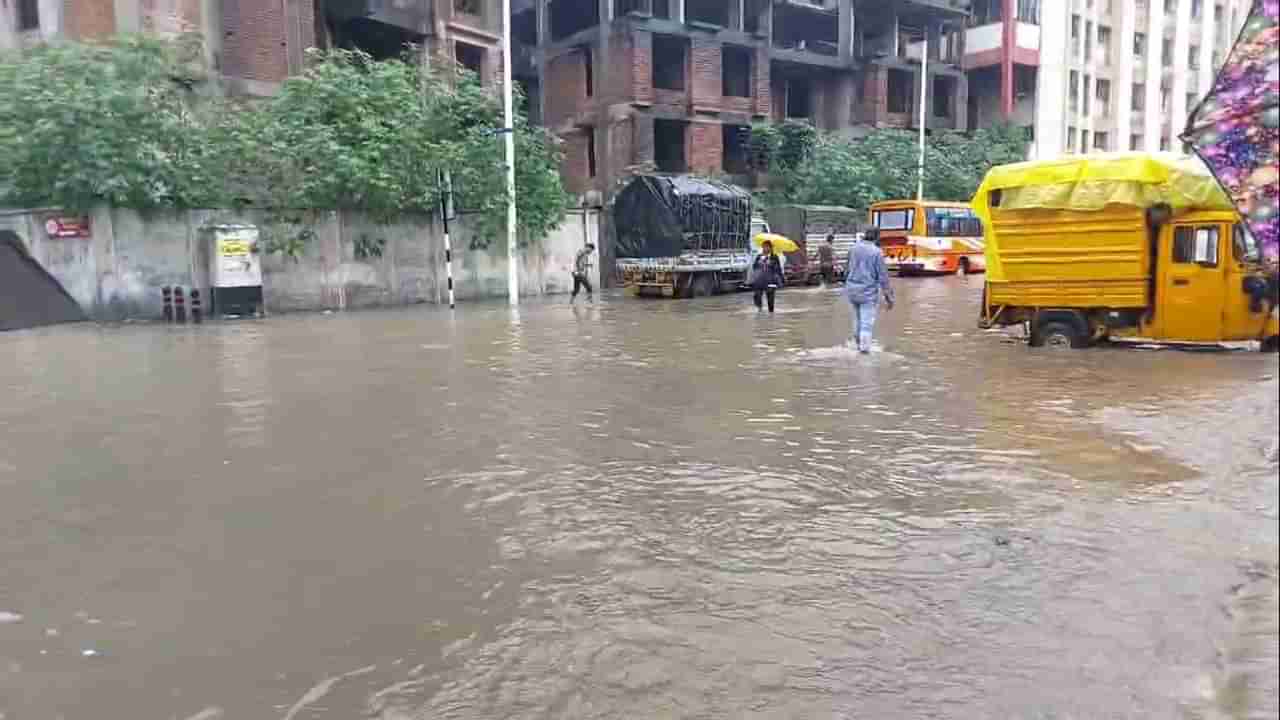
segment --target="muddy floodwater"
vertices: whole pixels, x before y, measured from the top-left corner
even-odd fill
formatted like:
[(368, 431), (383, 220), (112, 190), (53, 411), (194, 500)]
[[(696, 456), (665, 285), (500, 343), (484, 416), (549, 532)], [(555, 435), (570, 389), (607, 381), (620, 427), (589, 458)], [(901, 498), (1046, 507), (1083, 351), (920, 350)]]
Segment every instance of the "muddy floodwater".
[(1278, 366), (1275, 354), (1124, 349), (1039, 352), (975, 329), (979, 280), (899, 280), (899, 307), (882, 315), (882, 349), (864, 358), (847, 351), (848, 308), (834, 291), (786, 289), (774, 316), (756, 314), (747, 294), (681, 302), (608, 297), (591, 306), (533, 300), (514, 314), (503, 304), (289, 316), (197, 327), (73, 325), (0, 335), (0, 719), (14, 720), (341, 720), (597, 718), (1277, 718)]

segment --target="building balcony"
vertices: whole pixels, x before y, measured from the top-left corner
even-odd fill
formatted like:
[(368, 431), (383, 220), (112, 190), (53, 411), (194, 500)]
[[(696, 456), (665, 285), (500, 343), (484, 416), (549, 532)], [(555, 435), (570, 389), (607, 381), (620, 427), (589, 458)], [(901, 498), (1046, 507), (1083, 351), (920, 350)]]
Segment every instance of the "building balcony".
[[(971, 70), (998, 65), (1002, 59), (1005, 51), (1004, 24), (997, 22), (967, 28), (965, 32), (963, 66), (967, 70)], [(1011, 49), (1015, 64), (1035, 66), (1039, 66), (1040, 26), (1031, 23), (1017, 22), (1014, 29), (1015, 47)]]

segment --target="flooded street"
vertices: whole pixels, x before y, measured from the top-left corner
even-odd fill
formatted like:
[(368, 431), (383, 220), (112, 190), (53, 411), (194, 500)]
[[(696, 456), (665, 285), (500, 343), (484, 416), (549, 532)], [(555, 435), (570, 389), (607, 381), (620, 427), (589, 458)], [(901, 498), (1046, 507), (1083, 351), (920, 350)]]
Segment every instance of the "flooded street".
[(1275, 354), (1136, 350), (1034, 351), (975, 329), (979, 280), (898, 280), (899, 307), (881, 316), (882, 351), (863, 358), (847, 352), (848, 308), (834, 291), (784, 290), (776, 316), (757, 315), (747, 294), (691, 301), (645, 301), (613, 296), (590, 307), (534, 301), (514, 314), (501, 304), (287, 317), (196, 327), (82, 325), (0, 334), (0, 710), (2, 720), (404, 720), (408, 718), (1268, 718), (1278, 717), (1278, 366)]

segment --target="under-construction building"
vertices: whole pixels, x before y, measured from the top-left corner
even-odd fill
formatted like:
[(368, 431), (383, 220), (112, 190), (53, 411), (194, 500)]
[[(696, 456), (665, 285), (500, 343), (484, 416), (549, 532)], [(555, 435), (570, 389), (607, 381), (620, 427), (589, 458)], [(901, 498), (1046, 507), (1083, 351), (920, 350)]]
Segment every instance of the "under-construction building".
[[(529, 89), (530, 115), (564, 140), (563, 181), (573, 193), (597, 191), (607, 196), (619, 180), (636, 171), (705, 174), (749, 182), (749, 125), (764, 120), (806, 119), (821, 130), (855, 133), (866, 127), (918, 127), (922, 88), (927, 101), (927, 129), (966, 129), (967, 80), (961, 66), (969, 0), (516, 0), (513, 6), (513, 74)], [(924, 48), (928, 47), (927, 79), (922, 74)]]

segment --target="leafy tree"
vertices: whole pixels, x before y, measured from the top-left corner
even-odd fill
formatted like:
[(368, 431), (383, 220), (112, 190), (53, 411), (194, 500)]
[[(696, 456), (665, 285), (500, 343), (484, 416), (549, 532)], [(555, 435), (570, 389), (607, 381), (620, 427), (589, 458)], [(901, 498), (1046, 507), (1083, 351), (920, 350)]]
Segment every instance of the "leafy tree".
[[(836, 204), (861, 209), (881, 200), (915, 197), (917, 188), (918, 136), (909, 130), (877, 129), (860, 139), (849, 139), (831, 134), (818, 134), (811, 147), (797, 163), (783, 158), (782, 142), (773, 146), (769, 160), (774, 182), (764, 199), (766, 203)], [(925, 196), (937, 200), (969, 200), (990, 167), (1026, 158), (1027, 141), (1024, 131), (1016, 127), (998, 126), (978, 130), (968, 135), (957, 133), (939, 133), (929, 138), (926, 146), (925, 169)]]
[[(495, 231), (504, 223), (507, 198), (500, 129), (502, 124), (501, 104), (468, 73), (434, 73), (414, 59), (378, 61), (356, 50), (311, 51), (307, 70), (285, 82), (277, 95), (261, 101), (203, 99), (195, 93), (189, 53), (183, 45), (142, 38), (123, 38), (102, 45), (64, 44), (0, 57), (0, 158), (0, 205), (57, 206), (80, 211), (100, 203), (133, 208), (257, 206), (288, 212), (290, 224), (309, 209), (360, 209), (385, 222), (404, 212), (435, 212), (443, 192), (438, 171), (451, 171), (456, 207), (474, 213), (482, 231)], [(560, 221), (567, 200), (558, 175), (559, 152), (549, 135), (516, 117), (518, 217), (525, 232), (537, 238)]]
[(59, 206), (80, 211), (100, 202), (138, 208), (202, 205), (207, 199), (205, 155), (200, 150), (198, 120), (186, 105), (193, 80), (185, 65), (181, 45), (140, 38), (128, 38), (106, 45), (65, 44), (40, 45), (21, 52), (0, 53), (0, 151), (0, 203), (15, 206)]

